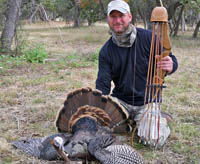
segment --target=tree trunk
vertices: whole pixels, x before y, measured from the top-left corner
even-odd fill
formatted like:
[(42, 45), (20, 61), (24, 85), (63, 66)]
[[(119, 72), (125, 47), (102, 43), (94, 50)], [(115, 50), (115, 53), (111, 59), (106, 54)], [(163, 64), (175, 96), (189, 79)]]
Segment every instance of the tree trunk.
[(72, 0), (73, 2), (73, 3), (75, 10), (75, 14), (74, 23), (74, 27), (79, 27), (80, 25), (80, 5), (79, 7), (80, 1), (78, 0)]
[(177, 36), (179, 28), (179, 25), (181, 20), (182, 14), (184, 10), (184, 7), (186, 6), (182, 5), (178, 18), (178, 21), (177, 19), (176, 24), (173, 36)]
[(200, 24), (200, 19), (196, 26), (193, 34), (193, 38), (197, 38), (198, 32), (199, 32)]
[(168, 18), (169, 20), (172, 19), (172, 18), (175, 14), (177, 8), (182, 5), (181, 2), (177, 1), (176, 1), (169, 5), (168, 9), (167, 7), (168, 14)]
[(152, 2), (149, 0), (145, 3), (147, 4), (146, 9), (147, 9), (146, 13), (147, 19), (146, 18), (147, 24), (147, 29), (152, 30), (153, 27), (151, 22), (150, 22), (152, 11), (154, 7), (153, 5), (152, 7)]
[(137, 5), (135, 5), (134, 0), (130, 0), (129, 2), (130, 6), (130, 8), (132, 15), (132, 19), (131, 23), (135, 25), (136, 23), (136, 18), (138, 13), (137, 12)]
[(137, 9), (138, 9), (138, 12), (141, 18), (142, 19), (144, 24), (144, 28), (147, 29), (147, 25), (145, 15), (143, 15), (143, 12), (142, 14), (141, 9), (139, 5)]
[(182, 3), (176, 0), (176, 1), (173, 2), (169, 4), (169, 7), (167, 8), (168, 14), (169, 25), (170, 31), (170, 37), (172, 35), (176, 26), (175, 27), (176, 22), (175, 24), (173, 18), (175, 15), (176, 11), (178, 7), (182, 5)]
[(184, 14), (185, 15), (183, 10), (181, 18), (181, 29), (183, 33), (185, 30), (185, 18)]
[(8, 0), (8, 4), (6, 14), (6, 20), (4, 28), (2, 33), (1, 40), (1, 52), (5, 53), (6, 54), (10, 54), (8, 53), (12, 50), (11, 49), (12, 42), (16, 32), (16, 27), (19, 16), (19, 13), (21, 5), (22, 0)]
[(103, 0), (99, 0), (99, 3), (103, 17), (105, 17), (106, 19), (107, 14), (106, 14), (103, 2)]
[(39, 5), (38, 5), (34, 12), (32, 14), (30, 18), (29, 19), (30, 24), (32, 24), (33, 20), (33, 19), (38, 11), (39, 11), (40, 7)]

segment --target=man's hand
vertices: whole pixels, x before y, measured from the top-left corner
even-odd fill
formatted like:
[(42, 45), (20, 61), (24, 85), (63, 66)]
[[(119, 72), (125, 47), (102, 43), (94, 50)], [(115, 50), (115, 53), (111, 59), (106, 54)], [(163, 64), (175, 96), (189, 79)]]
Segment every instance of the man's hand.
[[(162, 60), (157, 62), (157, 67), (162, 69), (163, 70), (168, 72), (166, 73), (171, 73), (173, 68), (173, 62), (171, 57), (169, 56), (165, 56), (165, 57), (161, 59)], [(159, 56), (156, 56), (156, 58), (159, 58)]]

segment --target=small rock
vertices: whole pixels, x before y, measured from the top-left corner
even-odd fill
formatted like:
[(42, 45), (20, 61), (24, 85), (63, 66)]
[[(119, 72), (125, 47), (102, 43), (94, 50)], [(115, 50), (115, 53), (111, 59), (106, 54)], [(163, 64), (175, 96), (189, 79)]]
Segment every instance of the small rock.
[(3, 151), (8, 150), (12, 147), (10, 145), (5, 138), (0, 138), (0, 152)]

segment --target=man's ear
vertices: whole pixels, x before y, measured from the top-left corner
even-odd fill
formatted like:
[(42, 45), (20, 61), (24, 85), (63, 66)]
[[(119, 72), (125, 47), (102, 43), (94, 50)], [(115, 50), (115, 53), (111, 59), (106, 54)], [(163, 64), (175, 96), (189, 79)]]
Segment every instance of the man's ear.
[(129, 22), (133, 21), (132, 20), (132, 14), (130, 12), (128, 16), (129, 16)]

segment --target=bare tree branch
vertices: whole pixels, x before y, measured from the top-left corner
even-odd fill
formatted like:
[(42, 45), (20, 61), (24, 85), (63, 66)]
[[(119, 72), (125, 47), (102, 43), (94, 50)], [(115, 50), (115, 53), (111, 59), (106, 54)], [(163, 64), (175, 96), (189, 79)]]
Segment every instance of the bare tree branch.
[(39, 10), (40, 6), (39, 4), (36, 9), (33, 13), (29, 19), (30, 24), (32, 24), (32, 20), (33, 18)]

